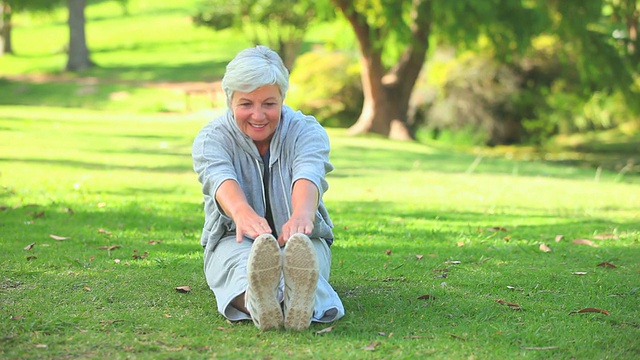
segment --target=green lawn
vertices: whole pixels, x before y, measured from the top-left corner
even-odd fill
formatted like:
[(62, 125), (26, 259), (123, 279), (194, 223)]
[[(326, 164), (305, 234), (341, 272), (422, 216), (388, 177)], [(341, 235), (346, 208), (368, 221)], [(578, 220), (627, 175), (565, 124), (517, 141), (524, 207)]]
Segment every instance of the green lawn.
[[(100, 2), (87, 8), (89, 44), (99, 67), (80, 74), (64, 74), (65, 13), (61, 11), (48, 16), (17, 16), (14, 43), (17, 54), (0, 58), (0, 358), (110, 358), (173, 359), (194, 358), (389, 359), (418, 358), (457, 359), (636, 359), (640, 357), (640, 174), (623, 170), (628, 159), (637, 159), (637, 132), (624, 137), (608, 134), (563, 140), (573, 148), (548, 154), (517, 148), (479, 149), (472, 154), (438, 144), (402, 143), (371, 137), (351, 138), (341, 129), (329, 129), (335, 171), (329, 177), (330, 189), (325, 197), (336, 226), (331, 281), (343, 299), (348, 314), (332, 326), (315, 324), (304, 332), (260, 332), (250, 323), (228, 323), (217, 313), (214, 298), (204, 279), (199, 238), (203, 220), (202, 199), (190, 156), (191, 143), (198, 130), (216, 114), (203, 99), (188, 112), (182, 83), (218, 81), (227, 60), (248, 44), (233, 32), (215, 33), (189, 25), (190, 2), (131, 0), (127, 17), (115, 1)], [(177, 292), (180, 286), (190, 286), (190, 293)], [(314, 31), (309, 37), (323, 37), (322, 31)], [(590, 308), (600, 311), (575, 313)]]
[[(475, 156), (375, 138), (348, 138), (343, 130), (329, 129), (336, 171), (329, 176), (331, 188), (325, 197), (336, 223), (332, 281), (344, 301), (348, 314), (328, 332), (315, 334), (328, 326), (316, 325), (301, 333), (279, 331), (261, 333), (250, 323), (227, 323), (215, 310), (215, 299), (204, 281), (199, 236), (202, 221), (201, 198), (196, 178), (190, 167), (190, 143), (207, 118), (202, 115), (121, 115), (104, 112), (50, 108), (1, 107), (0, 114), (0, 220), (0, 303), (0, 355), (5, 358), (246, 358), (444, 358), (488, 358), (631, 359), (639, 357), (640, 311), (637, 305), (640, 295), (640, 188), (636, 177), (615, 182), (615, 173), (604, 173), (596, 183), (592, 170), (487, 157), (474, 167)], [(609, 314), (572, 312), (587, 308), (606, 310)], [(576, 239), (589, 239), (593, 246), (572, 243)], [(191, 286), (189, 294), (176, 291), (178, 286)], [(519, 311), (496, 300), (519, 304)], [(542, 252), (539, 245), (547, 244), (553, 251)], [(598, 266), (606, 261), (616, 268)]]

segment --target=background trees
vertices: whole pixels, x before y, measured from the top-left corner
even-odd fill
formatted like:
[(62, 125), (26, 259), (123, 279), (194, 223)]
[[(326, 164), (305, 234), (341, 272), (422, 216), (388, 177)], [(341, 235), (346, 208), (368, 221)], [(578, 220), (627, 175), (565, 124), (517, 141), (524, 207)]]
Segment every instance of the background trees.
[[(69, 40), (68, 49), (68, 60), (64, 70), (71, 71), (77, 71), (84, 70), (93, 66), (95, 64), (90, 60), (85, 31), (85, 14), (86, 0), (67, 0), (66, 4), (68, 11)], [(3, 0), (0, 4), (0, 46), (0, 56), (4, 53), (13, 53), (12, 40), (11, 36), (12, 30), (12, 14), (19, 12), (49, 12), (66, 3), (62, 0)], [(126, 5), (127, 0), (118, 0)]]
[(288, 69), (292, 69), (296, 58), (300, 50), (307, 28), (311, 22), (327, 14), (328, 3), (322, 0), (318, 1), (310, 0), (281, 0), (277, 1), (267, 0), (203, 0), (199, 5), (196, 13), (193, 18), (195, 24), (209, 27), (215, 30), (221, 30), (231, 28), (241, 29), (245, 36), (255, 44), (261, 44), (268, 45), (280, 55)]
[[(448, 132), (472, 134), (474, 142), (492, 145), (525, 142), (539, 144), (555, 134), (607, 129), (628, 124), (638, 124), (640, 76), (638, 32), (640, 2), (636, 0), (597, 0), (586, 2), (570, 2), (554, 0), (470, 0), (444, 1), (423, 0), (287, 1), (259, 0), (191, 0), (172, 5), (192, 14), (195, 22), (216, 29), (237, 29), (224, 32), (234, 38), (243, 36), (255, 43), (267, 44), (279, 52), (292, 72), (292, 80), (301, 82), (302, 96), (294, 99), (301, 108), (327, 119), (326, 124), (349, 126), (351, 134), (374, 133), (393, 138), (406, 140), (427, 134), (437, 137)], [(123, 4), (126, 15), (127, 0), (69, 0), (69, 38), (67, 69), (73, 71), (87, 69), (92, 65), (84, 31), (84, 6)], [(11, 29), (10, 13), (46, 10), (62, 4), (62, 0), (3, 0), (4, 34)], [(318, 29), (334, 34), (318, 37)], [(217, 76), (220, 66), (217, 62), (211, 76)], [(10, 35), (4, 35), (5, 43), (10, 50)], [(192, 78), (199, 81), (209, 69)], [(338, 44), (345, 37), (351, 42)], [(190, 76), (182, 72), (185, 81)], [(176, 40), (178, 47), (185, 42)]]
[(79, 71), (87, 69), (95, 65), (90, 58), (85, 31), (85, 14), (86, 0), (67, 0), (68, 12), (69, 37), (68, 60), (64, 70), (71, 71)]
[[(574, 93), (576, 105), (590, 100), (594, 93), (612, 94), (618, 91), (632, 100), (634, 46), (637, 42), (637, 1), (618, 1), (565, 2), (553, 0), (541, 0), (524, 2), (464, 0), (452, 2), (434, 2), (427, 0), (398, 1), (370, 0), (348, 1), (332, 0), (352, 26), (360, 45), (363, 89), (365, 99), (362, 112), (356, 124), (350, 128), (351, 133), (374, 132), (397, 139), (409, 139), (412, 135), (407, 124), (410, 98), (422, 64), (427, 60), (427, 52), (434, 40), (439, 47), (450, 45), (459, 53), (468, 50), (496, 59), (514, 72), (513, 85), (524, 98), (505, 97), (497, 104), (491, 101), (468, 102), (470, 98), (487, 95), (495, 91), (491, 79), (483, 79), (480, 86), (473, 86), (475, 93), (453, 90), (468, 84), (464, 79), (470, 73), (442, 88), (448, 110), (437, 113), (423, 112), (428, 118), (419, 120), (428, 123), (430, 117), (449, 117), (440, 126), (450, 124), (475, 126), (489, 134), (486, 143), (495, 144), (520, 141), (522, 133), (545, 132), (546, 126), (538, 124), (539, 116), (552, 117), (551, 112), (557, 110), (556, 98), (548, 99), (541, 96), (544, 91)], [(555, 79), (540, 75), (535, 72), (545, 69), (554, 73)], [(542, 39), (548, 39), (545, 50), (532, 45)], [(548, 63), (541, 63), (547, 51), (553, 54)], [(550, 131), (558, 131), (559, 124), (555, 124)], [(577, 80), (563, 84), (561, 80)], [(475, 116), (484, 111), (486, 116)], [(607, 12), (616, 16), (606, 17)], [(618, 29), (622, 23), (626, 28)]]

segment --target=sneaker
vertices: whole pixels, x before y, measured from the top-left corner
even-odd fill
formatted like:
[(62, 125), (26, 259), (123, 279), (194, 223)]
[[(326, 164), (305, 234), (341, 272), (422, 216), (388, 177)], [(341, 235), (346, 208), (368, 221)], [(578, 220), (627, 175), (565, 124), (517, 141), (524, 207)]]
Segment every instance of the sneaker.
[(276, 329), (282, 326), (283, 322), (283, 315), (278, 296), (278, 287), (280, 283), (282, 271), (282, 258), (280, 248), (275, 238), (269, 234), (264, 234), (257, 237), (254, 241), (248, 260), (247, 266), (248, 286), (245, 297), (246, 301), (246, 306), (250, 313), (254, 324), (261, 330)]
[(315, 249), (309, 238), (305, 234), (293, 234), (286, 244), (284, 250), (283, 269), (285, 285), (284, 294), (284, 328), (292, 330), (302, 330), (307, 329), (310, 325), (313, 313), (315, 302), (315, 296), (319, 275), (319, 266)]

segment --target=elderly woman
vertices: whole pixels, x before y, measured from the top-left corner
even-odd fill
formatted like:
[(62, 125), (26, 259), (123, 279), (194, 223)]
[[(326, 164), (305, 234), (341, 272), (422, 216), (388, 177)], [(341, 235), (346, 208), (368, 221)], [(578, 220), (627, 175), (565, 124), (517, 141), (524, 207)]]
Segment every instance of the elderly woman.
[(207, 281), (215, 296), (219, 312), (232, 321), (251, 319), (260, 330), (280, 328), (299, 330), (307, 329), (311, 322), (332, 322), (344, 316), (344, 308), (338, 295), (328, 282), (331, 264), (332, 224), (322, 197), (328, 187), (325, 177), (333, 168), (328, 159), (330, 150), (327, 134), (315, 118), (293, 110), (283, 103), (288, 89), (289, 73), (277, 53), (264, 46), (244, 49), (228, 64), (222, 82), (228, 108), (225, 114), (206, 125), (197, 136), (193, 145), (193, 161), (204, 196), (205, 221), (201, 241), (204, 251), (204, 270)]

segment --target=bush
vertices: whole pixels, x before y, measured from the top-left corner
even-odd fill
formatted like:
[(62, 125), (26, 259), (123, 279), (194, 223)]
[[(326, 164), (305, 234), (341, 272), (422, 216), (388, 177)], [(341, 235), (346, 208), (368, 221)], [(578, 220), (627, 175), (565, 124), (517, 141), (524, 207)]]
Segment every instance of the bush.
[(438, 95), (433, 98), (432, 104), (424, 104), (421, 111), (415, 112), (424, 114), (424, 126), (433, 131), (437, 132), (443, 130), (470, 131), (478, 136), (473, 141), (491, 145), (518, 143), (521, 139), (522, 129), (514, 107), (514, 99), (518, 94), (520, 87), (520, 78), (511, 68), (489, 57), (471, 56), (454, 60), (446, 70), (446, 77)]
[(363, 99), (359, 65), (357, 56), (344, 52), (329, 51), (320, 49), (309, 52), (299, 56), (296, 61), (295, 66), (290, 78), (290, 89), (287, 94), (286, 103), (295, 109), (299, 109), (305, 113), (315, 116), (326, 127), (348, 127), (355, 123), (362, 109)]

